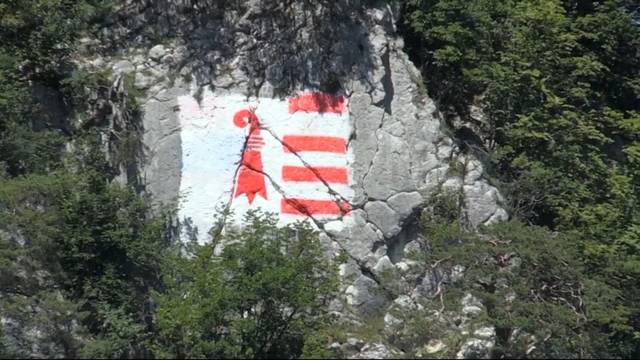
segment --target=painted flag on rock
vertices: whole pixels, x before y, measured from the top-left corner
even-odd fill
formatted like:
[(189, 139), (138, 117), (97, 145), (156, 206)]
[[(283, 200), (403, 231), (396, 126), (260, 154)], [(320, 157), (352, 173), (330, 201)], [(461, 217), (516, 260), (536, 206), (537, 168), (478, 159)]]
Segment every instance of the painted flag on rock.
[(347, 99), (342, 96), (315, 92), (308, 92), (282, 100), (266, 98), (248, 98), (241, 96), (218, 96), (206, 91), (198, 103), (191, 95), (178, 98), (182, 148), (182, 176), (180, 188), (181, 196), (179, 211), (180, 218), (189, 218), (197, 228), (199, 241), (207, 241), (207, 230), (213, 225), (214, 215), (219, 209), (230, 206), (236, 220), (241, 221), (244, 214), (250, 209), (259, 209), (277, 214), (282, 225), (311, 216), (323, 220), (340, 218), (349, 212), (353, 191), (349, 185), (351, 180), (350, 167), (352, 156), (348, 148), (348, 141), (352, 128), (349, 120)]

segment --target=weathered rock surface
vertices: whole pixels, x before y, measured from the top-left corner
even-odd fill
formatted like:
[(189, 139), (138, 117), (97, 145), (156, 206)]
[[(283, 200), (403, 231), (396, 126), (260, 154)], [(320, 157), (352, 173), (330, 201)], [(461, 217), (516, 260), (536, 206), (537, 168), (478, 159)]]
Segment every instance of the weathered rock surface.
[[(157, 204), (176, 206), (179, 202), (184, 170), (184, 129), (180, 122), (180, 96), (199, 98), (206, 92), (219, 96), (243, 96), (249, 99), (282, 99), (306, 90), (343, 95), (348, 101), (348, 117), (351, 130), (347, 145), (351, 156), (349, 185), (353, 193), (348, 199), (352, 209), (348, 215), (330, 221), (313, 219), (333, 256), (345, 251), (349, 260), (340, 266), (343, 300), (332, 305), (332, 311), (344, 314), (381, 315), (389, 340), (405, 331), (404, 310), (423, 311), (419, 299), (437, 300), (443, 282), (456, 282), (465, 269), (426, 271), (405, 256), (412, 251), (421, 251), (415, 229), (416, 217), (433, 195), (447, 191), (462, 195), (464, 219), (470, 226), (493, 223), (508, 218), (500, 192), (483, 177), (484, 169), (480, 161), (462, 150), (445, 132), (436, 104), (423, 92), (421, 75), (403, 51), (403, 41), (395, 31), (400, 9), (390, 5), (371, 5), (369, 1), (322, 0), (315, 2), (296, 2), (284, 7), (277, 1), (248, 1), (241, 11), (225, 9), (222, 0), (198, 9), (196, 0), (127, 0), (122, 2), (122, 12), (103, 32), (102, 40), (88, 39), (82, 43), (88, 49), (117, 47), (117, 52), (87, 60), (83, 65), (93, 69), (110, 69), (114, 75), (113, 97), (122, 96), (125, 76), (133, 80), (128, 90), (138, 92), (143, 115), (141, 127), (143, 148), (138, 169), (131, 169), (132, 164), (119, 164), (121, 173), (115, 181), (135, 183), (152, 195)], [(439, 354), (448, 350), (460, 358), (488, 358), (495, 344), (495, 329), (486, 326), (475, 328), (469, 324), (486, 310), (481, 302), (469, 294), (460, 299), (461, 311), (457, 314), (432, 314), (434, 323), (445, 323), (449, 330), (466, 336), (462, 346), (455, 348), (441, 340), (433, 339), (422, 347), (422, 354)], [(10, 347), (28, 349), (33, 357), (65, 357), (65, 345), (48, 341), (58, 330), (2, 313), (0, 323)], [(391, 344), (380, 342), (371, 343), (354, 337), (336, 346), (354, 358), (392, 358), (406, 355)], [(39, 317), (64, 318), (72, 334), (71, 343), (81, 343), (83, 335), (74, 314), (68, 314), (61, 309), (28, 304), (28, 311)], [(114, 107), (111, 128), (125, 128), (127, 119), (116, 116), (121, 109)], [(49, 122), (63, 117), (63, 104), (52, 104), (58, 111), (49, 113)], [(111, 139), (105, 139), (105, 147), (120, 146)], [(54, 293), (56, 304), (65, 304), (65, 300)], [(33, 89), (51, 99), (46, 89)], [(183, 228), (190, 223), (181, 219)], [(198, 229), (201, 234), (209, 229)]]
[[(389, 5), (369, 6), (367, 2), (339, 1), (313, 3), (313, 7), (301, 1), (285, 8), (276, 2), (248, 2), (242, 11), (226, 11), (218, 5), (186, 16), (185, 9), (192, 9), (191, 1), (165, 1), (162, 11), (128, 1), (125, 8), (129, 15), (119, 20), (120, 28), (112, 27), (105, 38), (120, 41), (124, 38), (141, 39), (121, 56), (105, 60), (115, 73), (133, 73), (137, 89), (143, 90), (145, 162), (141, 172), (146, 189), (158, 203), (176, 205), (179, 198), (183, 155), (178, 98), (183, 95), (200, 96), (205, 89), (216, 95), (241, 95), (250, 98), (283, 98), (305, 90), (343, 94), (347, 99), (352, 132), (347, 146), (354, 159), (350, 166), (350, 185), (354, 194), (350, 201), (353, 210), (346, 216), (330, 222), (318, 220), (315, 224), (327, 234), (324, 238), (335, 243), (334, 249), (346, 251), (350, 259), (349, 280), (345, 279), (344, 289), (347, 305), (358, 311), (370, 312), (392, 303), (393, 299), (379, 274), (394, 266), (397, 283), (414, 284), (401, 277), (411, 265), (403, 260), (405, 245), (412, 242), (414, 218), (421, 207), (428, 203), (431, 195), (446, 190), (463, 194), (465, 219), (471, 227), (507, 219), (500, 193), (484, 179), (482, 164), (472, 156), (463, 152), (442, 129), (441, 116), (434, 102), (423, 93), (421, 75), (403, 51), (403, 41), (395, 31), (400, 9)], [(172, 34), (173, 38), (162, 44), (146, 41), (151, 30), (155, 37)], [(433, 293), (436, 289), (424, 289), (413, 293)], [(149, 19), (156, 19), (157, 27), (149, 27)], [(416, 285), (424, 288), (430, 280), (426, 279)]]

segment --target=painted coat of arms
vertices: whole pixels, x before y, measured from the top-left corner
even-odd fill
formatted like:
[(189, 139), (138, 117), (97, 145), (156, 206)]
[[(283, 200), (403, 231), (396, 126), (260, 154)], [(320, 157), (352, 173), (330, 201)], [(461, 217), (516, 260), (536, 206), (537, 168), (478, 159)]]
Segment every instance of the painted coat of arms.
[(179, 209), (180, 218), (189, 218), (197, 228), (199, 241), (206, 241), (206, 233), (213, 224), (215, 212), (222, 208), (229, 208), (238, 221), (251, 208), (279, 214), (279, 223), (284, 224), (311, 217), (318, 220), (338, 219), (348, 213), (353, 192), (350, 186), (349, 167), (353, 159), (347, 144), (351, 133), (347, 100), (344, 96), (314, 92), (306, 92), (283, 100), (267, 98), (248, 98), (241, 96), (218, 96), (205, 92), (199, 102), (190, 95), (178, 98), (182, 148), (182, 175), (180, 189), (181, 197)]

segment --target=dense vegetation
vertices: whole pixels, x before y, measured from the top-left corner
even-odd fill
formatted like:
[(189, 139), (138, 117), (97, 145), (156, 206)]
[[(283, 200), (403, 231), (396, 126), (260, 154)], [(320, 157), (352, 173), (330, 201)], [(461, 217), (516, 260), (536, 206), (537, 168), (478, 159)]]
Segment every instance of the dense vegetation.
[[(621, 289), (618, 283), (605, 275), (595, 274), (585, 259), (581, 235), (575, 232), (560, 233), (514, 220), (474, 231), (467, 229), (460, 222), (458, 198), (454, 193), (444, 193), (433, 198), (429, 211), (424, 213), (420, 220), (422, 237), (420, 249), (408, 255), (415, 260), (427, 264), (435, 271), (460, 266), (464, 269), (464, 277), (454, 281), (443, 279), (447, 283), (441, 294), (442, 303), (435, 301), (421, 317), (409, 312), (402, 315), (409, 325), (409, 334), (426, 334), (427, 338), (418, 339), (423, 343), (430, 339), (449, 338), (449, 342), (455, 344), (459, 339), (425, 319), (429, 309), (460, 311), (458, 299), (470, 293), (486, 305), (486, 312), (478, 321), (482, 324), (491, 324), (496, 329), (496, 346), (490, 354), (492, 358), (603, 358), (634, 357), (637, 353), (637, 325), (633, 323), (638, 307), (625, 297), (635, 295), (637, 289)], [(398, 341), (417, 342), (414, 335)], [(456, 356), (455, 348), (444, 357)]]
[[(475, 138), (463, 126), (457, 129), (466, 146), (486, 157), (491, 173), (512, 199), (512, 213), (523, 222), (547, 227), (569, 235), (576, 246), (585, 277), (599, 279), (616, 291), (616, 306), (611, 307), (601, 326), (609, 335), (620, 356), (638, 356), (640, 350), (639, 333), (640, 308), (636, 304), (640, 266), (640, 157), (640, 31), (637, 2), (621, 0), (595, 1), (559, 0), (413, 0), (408, 2), (404, 25), (411, 54), (424, 73), (428, 91), (448, 113), (448, 119), (455, 125), (457, 116), (475, 132)], [(484, 111), (483, 119), (471, 118), (468, 106), (474, 104)], [(541, 241), (538, 251), (545, 252)]]
[[(428, 265), (446, 267), (461, 265), (467, 269), (464, 280), (447, 288), (445, 300), (470, 291), (487, 305), (488, 323), (497, 327), (496, 357), (636, 357), (640, 356), (640, 308), (638, 304), (640, 268), (640, 29), (637, 4), (631, 0), (583, 1), (563, 0), (408, 0), (401, 28), (414, 61), (423, 70), (428, 91), (446, 113), (462, 144), (481, 155), (494, 179), (511, 200), (514, 221), (474, 233), (460, 223), (455, 196), (435, 199), (420, 221), (425, 241), (414, 259)], [(270, 216), (250, 214), (247, 228), (229, 230), (217, 240), (226, 247), (215, 257), (211, 246), (173, 244), (166, 213), (153, 209), (134, 187), (113, 182), (120, 169), (101, 144), (105, 129), (104, 117), (86, 121), (88, 93), (112, 86), (104, 76), (79, 71), (71, 60), (81, 38), (96, 27), (114, 3), (106, 0), (0, 0), (0, 312), (0, 358), (24, 356), (38, 346), (42, 356), (62, 353), (69, 357), (327, 357), (328, 337), (340, 337), (326, 311), (336, 288), (336, 272), (324, 259), (315, 235), (305, 226), (278, 229)], [(421, 342), (437, 331), (433, 323), (420, 323), (422, 316), (409, 314)], [(525, 336), (508, 342), (517, 331), (543, 340), (531, 351)], [(41, 338), (9, 334), (17, 328), (39, 330)], [(479, 106), (485, 115), (481, 122), (471, 117), (469, 105)], [(9, 352), (3, 331), (25, 352)], [(129, 99), (127, 111), (135, 119), (135, 100)]]
[[(112, 86), (104, 74), (90, 74), (74, 66), (72, 56), (82, 36), (96, 27), (113, 4), (108, 0), (20, 0), (0, 2), (0, 313), (6, 338), (0, 331), (0, 358), (31, 355), (99, 358), (167, 356), (252, 357), (296, 357), (304, 351), (316, 355), (324, 349), (304, 340), (317, 338), (314, 331), (325, 323), (326, 300), (335, 287), (335, 275), (321, 258), (316, 238), (307, 227), (277, 229), (272, 218), (253, 215), (250, 230), (238, 233), (228, 231), (219, 241), (229, 242), (219, 260), (212, 259), (212, 246), (182, 248), (172, 242), (166, 214), (150, 208), (148, 200), (134, 191), (135, 179), (125, 186), (112, 181), (121, 169), (114, 160), (131, 153), (106, 153), (101, 141), (110, 134), (108, 115), (93, 113), (87, 95), (102, 96)], [(138, 115), (135, 100), (130, 95), (123, 110), (131, 122)]]
[[(43, 356), (63, 353), (73, 357), (88, 338), (103, 336), (115, 324), (129, 321), (144, 325), (150, 310), (146, 305), (151, 288), (158, 288), (161, 255), (168, 244), (163, 219), (151, 219), (147, 203), (131, 190), (110, 184), (113, 173), (104, 153), (98, 147), (101, 129), (81, 129), (71, 121), (79, 84), (73, 80), (78, 77), (70, 57), (82, 31), (89, 29), (106, 5), (99, 1), (6, 1), (0, 2), (0, 104), (0, 201), (4, 210), (0, 214), (0, 227), (3, 231), (0, 241), (0, 306), (4, 319), (12, 319), (16, 328), (41, 330), (43, 337), (28, 338), (17, 336), (18, 345), (29, 352), (35, 344)], [(78, 150), (65, 156), (66, 142), (73, 142)], [(0, 353), (0, 356), (22, 356), (22, 353)]]
[(302, 354), (316, 357), (326, 353), (326, 339), (318, 347), (313, 340), (321, 337), (320, 332), (329, 321), (328, 305), (337, 287), (337, 275), (328, 261), (323, 259), (322, 248), (308, 225), (277, 228), (277, 218), (250, 212), (244, 219), (249, 227), (227, 231), (216, 240), (225, 246), (220, 258), (212, 257), (212, 246), (196, 246), (193, 259), (176, 256), (175, 273), (168, 273), (168, 290), (158, 296), (157, 333), (154, 344), (158, 356), (176, 358), (296, 358)]

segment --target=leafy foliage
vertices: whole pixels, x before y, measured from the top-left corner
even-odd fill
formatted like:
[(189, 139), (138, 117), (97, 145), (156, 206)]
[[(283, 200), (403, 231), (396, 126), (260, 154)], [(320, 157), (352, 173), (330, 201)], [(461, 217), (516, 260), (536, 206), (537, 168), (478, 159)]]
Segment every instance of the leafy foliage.
[[(160, 287), (159, 270), (163, 252), (169, 245), (162, 215), (152, 219), (147, 201), (132, 190), (108, 183), (113, 172), (99, 144), (99, 129), (75, 130), (71, 124), (73, 115), (83, 112), (88, 90), (96, 93), (105, 86), (102, 74), (89, 74), (73, 68), (70, 57), (84, 31), (88, 30), (112, 4), (108, 1), (27, 0), (0, 2), (0, 176), (0, 309), (8, 322), (2, 339), (14, 349), (29, 351), (19, 355), (61, 356), (74, 357), (79, 355), (79, 349), (86, 346), (88, 355), (95, 354), (105, 338), (131, 335), (131, 331), (142, 334), (151, 327), (150, 289)], [(144, 349), (136, 345), (126, 347), (113, 341), (110, 345), (118, 347), (120, 356), (145, 356)], [(76, 149), (65, 158), (64, 145), (73, 141)], [(124, 322), (128, 331), (123, 334)]]
[[(491, 152), (494, 175), (511, 184), (534, 178), (536, 183), (545, 185), (545, 196), (526, 220), (560, 229), (578, 228), (590, 236), (602, 240), (618, 237), (626, 227), (637, 221), (638, 173), (635, 158), (640, 108), (638, 80), (640, 76), (640, 28), (634, 24), (621, 1), (602, 2), (483, 0), (468, 1), (448, 0), (410, 0), (407, 19), (415, 58), (423, 65), (429, 89), (445, 108), (450, 107), (465, 117), (469, 102), (479, 102), (486, 114), (481, 129), (487, 151)], [(526, 198), (531, 194), (514, 191), (514, 197)]]
[[(474, 129), (482, 140), (463, 139), (473, 148), (487, 153), (492, 174), (502, 184), (513, 204), (513, 214), (524, 222), (549, 227), (572, 237), (585, 273), (604, 282), (624, 310), (612, 312), (608, 320), (600, 319), (602, 328), (620, 350), (619, 356), (637, 356), (640, 349), (637, 336), (640, 308), (631, 300), (637, 296), (636, 274), (638, 255), (635, 247), (639, 220), (640, 178), (637, 157), (640, 108), (640, 28), (632, 16), (637, 7), (633, 1), (507, 0), (413, 0), (408, 2), (405, 29), (413, 57), (422, 67), (430, 93), (452, 117), (459, 116)], [(469, 105), (480, 106), (485, 116), (480, 122), (469, 116)], [(537, 240), (538, 252), (544, 253), (544, 240)]]
[(61, 83), (71, 68), (69, 57), (81, 32), (91, 27), (111, 5), (110, 1), (102, 0), (85, 0), (81, 1), (69, 0), (8, 0), (0, 3), (0, 116), (2, 120), (0, 124), (0, 174), (5, 173), (13, 176), (35, 172), (41, 173), (53, 170), (59, 166), (57, 161), (62, 151), (65, 132), (63, 124), (56, 123), (55, 119), (42, 118), (44, 96), (35, 96), (37, 88), (49, 89), (45, 97), (60, 97)]
[[(247, 228), (226, 227), (217, 244), (184, 249), (171, 245), (162, 213), (152, 212), (147, 200), (129, 187), (110, 183), (117, 170), (105, 157), (99, 125), (88, 110), (87, 94), (109, 91), (108, 75), (75, 69), (71, 57), (78, 48), (79, 39), (107, 14), (116, 2), (105, 0), (7, 0), (0, 2), (0, 309), (4, 321), (0, 331), (0, 358), (32, 355), (101, 358), (132, 357), (332, 357), (326, 346), (335, 335), (327, 304), (336, 289), (336, 276), (311, 230), (303, 225), (277, 229), (273, 217), (250, 213)], [(497, 330), (496, 357), (546, 356), (551, 357), (640, 356), (640, 307), (636, 304), (640, 266), (639, 184), (640, 158), (640, 31), (636, 1), (512, 0), (408, 0), (404, 25), (408, 48), (424, 72), (428, 90), (450, 116), (459, 115), (470, 124), (469, 105), (481, 106), (485, 120), (474, 124), (483, 140), (471, 145), (489, 153), (489, 168), (513, 199), (515, 215), (525, 223), (551, 227), (559, 233), (515, 221), (472, 233), (458, 221), (459, 199), (435, 199), (422, 219), (422, 232), (426, 240), (420, 260), (427, 265), (464, 265), (465, 279), (447, 287), (447, 296), (471, 292), (487, 306), (487, 319)], [(130, 123), (114, 157), (128, 168), (135, 162), (137, 128)], [(424, 341), (435, 328), (414, 315), (415, 341)], [(243, 2), (217, 2), (212, 12), (242, 8)], [(136, 114), (140, 109), (132, 97), (124, 114)], [(126, 77), (123, 86), (132, 90), (133, 77)], [(55, 114), (46, 99), (57, 99)], [(214, 245), (225, 245), (220, 254), (214, 254)]]
[[(632, 307), (619, 301), (621, 291), (612, 286), (602, 276), (592, 277), (582, 261), (579, 237), (572, 234), (555, 233), (541, 227), (524, 225), (516, 220), (481, 229), (479, 233), (471, 232), (462, 228), (454, 212), (439, 212), (443, 207), (438, 205), (452, 202), (450, 197), (443, 196), (434, 199), (435, 209), (424, 213), (421, 219), (421, 232), (429, 241), (423, 244), (423, 251), (411, 255), (416, 259), (441, 269), (459, 266), (464, 274), (460, 279), (446, 284), (443, 306), (448, 307), (468, 293), (481, 300), (487, 310), (486, 317), (479, 320), (496, 328), (496, 346), (492, 357), (522, 358), (527, 357), (555, 358), (580, 357), (614, 357), (632, 354), (632, 349), (618, 347), (629, 343), (619, 343), (619, 335), (631, 329), (623, 327), (612, 331), (610, 327), (626, 323)], [(412, 326), (421, 326), (420, 320)]]
[(220, 257), (214, 257), (212, 245), (197, 246), (192, 258), (176, 257), (178, 265), (169, 268), (178, 273), (169, 273), (167, 292), (158, 295), (156, 352), (164, 357), (267, 358), (295, 358), (300, 356), (305, 345), (309, 351), (312, 345), (306, 341), (309, 337), (318, 342), (317, 332), (327, 320), (327, 307), (336, 285), (335, 271), (323, 257), (319, 242), (311, 229), (306, 225), (278, 228), (274, 217), (251, 212), (245, 219), (246, 227), (227, 231), (217, 241), (225, 247)]
[[(160, 285), (159, 274), (163, 251), (169, 244), (165, 236), (163, 218), (149, 219), (147, 205), (131, 191), (107, 184), (103, 176), (94, 170), (88, 170), (81, 175), (57, 174), (0, 181), (0, 202), (12, 211), (0, 215), (0, 227), (18, 235), (22, 240), (2, 238), (0, 258), (4, 266), (0, 276), (0, 287), (4, 294), (14, 294), (0, 305), (7, 314), (18, 317), (30, 306), (43, 308), (42, 300), (49, 296), (53, 314), (76, 313), (75, 319), (96, 335), (109, 332), (109, 308), (114, 308), (122, 314), (136, 318), (138, 325), (150, 321), (149, 290)], [(32, 325), (41, 328), (47, 326), (61, 326), (65, 323), (55, 317)], [(79, 345), (69, 339), (67, 356), (73, 356)], [(65, 304), (68, 310), (54, 309)], [(57, 336), (56, 341), (65, 338)], [(73, 299), (72, 303), (65, 299)]]

